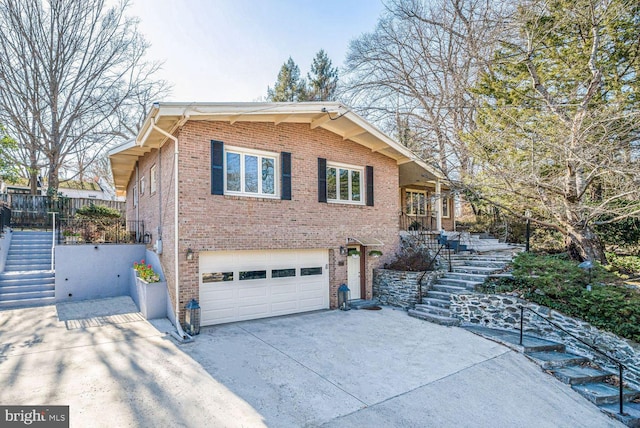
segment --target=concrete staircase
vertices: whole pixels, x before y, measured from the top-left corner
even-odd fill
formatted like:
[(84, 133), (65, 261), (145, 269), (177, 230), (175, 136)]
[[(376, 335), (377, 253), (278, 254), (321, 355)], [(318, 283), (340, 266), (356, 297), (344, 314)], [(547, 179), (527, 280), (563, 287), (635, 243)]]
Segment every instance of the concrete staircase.
[(40, 306), (55, 303), (55, 273), (51, 269), (52, 232), (23, 231), (21, 232), (13, 232), (4, 271), (0, 275), (0, 309), (33, 306)]
[(464, 328), (472, 332), (505, 345), (522, 353), (537, 364), (545, 371), (553, 375), (600, 408), (605, 413), (631, 427), (640, 427), (640, 403), (636, 402), (640, 399), (640, 391), (625, 386), (623, 390), (624, 415), (619, 414), (619, 380), (616, 374), (604, 370), (585, 357), (567, 352), (565, 345), (558, 343), (526, 335), (523, 336), (523, 344), (519, 346), (519, 332), (496, 330), (483, 327), (470, 326)]
[(452, 272), (448, 272), (434, 282), (429, 290), (422, 299), (422, 303), (416, 305), (414, 309), (408, 311), (409, 315), (424, 320), (447, 326), (456, 326), (460, 324), (460, 320), (454, 317), (449, 309), (451, 294), (456, 294), (473, 292), (476, 286), (481, 285), (488, 276), (501, 270), (512, 261), (512, 255), (501, 253), (473, 254), (464, 251), (463, 253), (451, 255)]

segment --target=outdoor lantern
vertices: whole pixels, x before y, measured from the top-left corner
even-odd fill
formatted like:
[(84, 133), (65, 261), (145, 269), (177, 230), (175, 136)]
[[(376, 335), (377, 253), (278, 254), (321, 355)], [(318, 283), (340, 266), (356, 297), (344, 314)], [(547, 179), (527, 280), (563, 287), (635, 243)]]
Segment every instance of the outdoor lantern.
[(186, 252), (186, 260), (190, 260), (189, 261), (193, 260), (194, 256), (194, 253), (192, 249), (190, 248), (188, 248)]
[(588, 291), (591, 291), (592, 286), (591, 288), (592, 272), (593, 265), (592, 261), (588, 260), (579, 264), (578, 267), (588, 271), (589, 275), (589, 280), (586, 288), (587, 288)]
[(186, 311), (185, 316), (186, 329), (188, 334), (192, 336), (199, 334), (200, 330), (200, 311), (201, 309), (198, 303), (194, 298), (185, 306)]
[(350, 298), (350, 290), (347, 286), (346, 284), (342, 284), (338, 289), (338, 305), (339, 309), (344, 310), (350, 310), (349, 302)]

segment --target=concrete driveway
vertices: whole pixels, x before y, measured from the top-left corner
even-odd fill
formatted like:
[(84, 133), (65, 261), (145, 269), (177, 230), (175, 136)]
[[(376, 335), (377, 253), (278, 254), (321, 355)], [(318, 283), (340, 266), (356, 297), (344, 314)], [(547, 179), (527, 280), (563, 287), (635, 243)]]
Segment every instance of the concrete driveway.
[(386, 309), (379, 311), (321, 312), (205, 328), (193, 344), (177, 345), (139, 316), (128, 297), (102, 301), (0, 312), (0, 404), (46, 405), (51, 404), (70, 405), (71, 426), (87, 426), (293, 427), (316, 426), (343, 427), (577, 427), (620, 426), (565, 385), (552, 378), (522, 356), (502, 346), (457, 328), (442, 327), (408, 317), (405, 312)]

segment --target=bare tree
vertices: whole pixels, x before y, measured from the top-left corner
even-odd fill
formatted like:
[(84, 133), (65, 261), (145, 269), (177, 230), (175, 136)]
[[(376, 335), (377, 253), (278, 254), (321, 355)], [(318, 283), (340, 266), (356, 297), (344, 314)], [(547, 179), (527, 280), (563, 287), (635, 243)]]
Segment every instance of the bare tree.
[(15, 160), (26, 168), (34, 193), (38, 172), (44, 166), (48, 171), (48, 193), (56, 193), (59, 182), (59, 170), (66, 160), (85, 152), (85, 168), (108, 146), (135, 135), (143, 116), (142, 105), (148, 105), (151, 98), (162, 94), (168, 88), (165, 82), (151, 80), (159, 64), (145, 61), (144, 56), (148, 45), (137, 30), (137, 20), (126, 16), (127, 1), (122, 1), (111, 7), (103, 0), (0, 0), (0, 84), (0, 118), (17, 141), (20, 148), (14, 153)]
[(504, 12), (502, 2), (490, 0), (446, 0), (434, 1), (412, 0), (393, 0), (388, 5), (375, 30), (351, 42), (346, 62), (346, 78), (341, 96), (346, 102), (363, 111), (370, 119), (380, 122), (402, 142), (422, 154), (425, 160), (436, 160), (436, 165), (447, 175), (458, 177), (472, 171), (473, 161), (460, 137), (461, 133), (473, 130), (476, 101), (470, 91), (480, 73), (485, 70), (495, 48)]
[(576, 259), (606, 262), (603, 246), (594, 231), (594, 225), (640, 217), (640, 177), (638, 161), (640, 157), (640, 103), (638, 99), (640, 62), (639, 29), (640, 5), (622, 0), (561, 0), (554, 2), (526, 0), (513, 17), (490, 71), (482, 76), (476, 88), (483, 102), (476, 131), (468, 135), (471, 150), (483, 170), (466, 183), (475, 194), (523, 218), (526, 209), (532, 213), (534, 221), (562, 232), (566, 238), (567, 249)]

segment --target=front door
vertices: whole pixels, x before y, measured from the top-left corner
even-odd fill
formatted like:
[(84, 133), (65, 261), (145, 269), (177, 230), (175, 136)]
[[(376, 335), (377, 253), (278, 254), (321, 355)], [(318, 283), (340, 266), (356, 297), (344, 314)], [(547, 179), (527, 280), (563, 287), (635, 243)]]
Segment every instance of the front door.
[(361, 299), (361, 262), (360, 258), (362, 255), (355, 257), (351, 255), (347, 257), (348, 283), (348, 288), (350, 289), (350, 293), (351, 299)]

